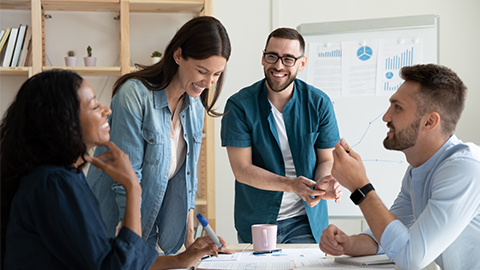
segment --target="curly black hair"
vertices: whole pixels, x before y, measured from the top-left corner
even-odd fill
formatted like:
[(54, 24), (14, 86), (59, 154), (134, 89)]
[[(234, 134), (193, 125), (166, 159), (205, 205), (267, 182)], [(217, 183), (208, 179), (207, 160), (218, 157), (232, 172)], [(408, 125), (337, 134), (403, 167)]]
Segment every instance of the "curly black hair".
[(1, 138), (0, 151), (1, 179), (1, 243), (2, 263), (5, 255), (5, 239), (11, 204), (19, 186), (20, 179), (36, 166), (43, 165), (52, 165), (63, 166), (79, 172), (84, 163), (78, 168), (73, 167), (74, 163), (87, 152), (86, 146), (83, 142), (82, 132), (79, 115), (80, 111), (80, 101), (77, 92), (83, 80), (79, 75), (73, 72), (64, 70), (52, 70), (35, 75), (24, 82), (13, 101), (5, 113), (0, 126), (0, 134)]

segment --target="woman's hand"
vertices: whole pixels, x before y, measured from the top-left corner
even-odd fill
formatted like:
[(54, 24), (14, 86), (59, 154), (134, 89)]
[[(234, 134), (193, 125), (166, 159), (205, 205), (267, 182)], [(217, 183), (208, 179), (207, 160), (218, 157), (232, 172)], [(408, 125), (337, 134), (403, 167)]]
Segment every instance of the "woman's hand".
[(222, 245), (222, 249), (218, 249), (218, 246), (215, 244), (213, 242), (209, 236), (197, 238), (195, 242), (191, 245), (182, 253), (176, 256), (179, 260), (180, 264), (175, 267), (180, 268), (187, 268), (192, 266), (196, 264), (203, 256), (208, 255), (213, 255), (218, 258), (218, 253), (220, 252), (228, 254), (233, 254), (235, 252), (226, 248), (226, 242), (220, 237), (218, 237)]
[(110, 150), (96, 157), (87, 156), (86, 160), (98, 169), (102, 170), (104, 172), (112, 178), (113, 180), (127, 188), (134, 186), (139, 184), (138, 179), (133, 169), (129, 159), (129, 156), (126, 154), (112, 142), (108, 141), (103, 142), (97, 142), (96, 145), (106, 147)]

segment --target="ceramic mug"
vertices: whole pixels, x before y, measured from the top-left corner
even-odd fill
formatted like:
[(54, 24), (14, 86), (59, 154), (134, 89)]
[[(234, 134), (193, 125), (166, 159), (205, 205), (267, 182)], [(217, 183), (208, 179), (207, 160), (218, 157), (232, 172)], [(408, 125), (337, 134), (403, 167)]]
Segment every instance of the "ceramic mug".
[(252, 226), (252, 235), (253, 247), (254, 251), (260, 251), (271, 250), (276, 249), (277, 227), (277, 225), (271, 224), (257, 224)]

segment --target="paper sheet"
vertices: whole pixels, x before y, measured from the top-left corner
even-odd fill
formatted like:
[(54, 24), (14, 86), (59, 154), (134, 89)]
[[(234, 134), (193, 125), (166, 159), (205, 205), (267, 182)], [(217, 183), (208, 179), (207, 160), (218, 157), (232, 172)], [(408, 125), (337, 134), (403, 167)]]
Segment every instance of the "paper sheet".
[(405, 66), (410, 66), (421, 63), (423, 55), (422, 56), (423, 46), (423, 39), (414, 39), (409, 40), (399, 39), (385, 39), (380, 40), (379, 45), (380, 50), (377, 65), (377, 73), (376, 96), (390, 96), (396, 91), (403, 82), (399, 75), (400, 69)]
[(331, 44), (329, 43), (310, 43), (309, 47), (307, 76), (306, 78), (307, 82), (328, 94), (330, 98), (340, 98), (342, 95), (342, 51), (340, 42)]
[(342, 42), (342, 97), (350, 97), (371, 96), (375, 95), (376, 78), (377, 68), (378, 47), (379, 39), (373, 39), (371, 40)]

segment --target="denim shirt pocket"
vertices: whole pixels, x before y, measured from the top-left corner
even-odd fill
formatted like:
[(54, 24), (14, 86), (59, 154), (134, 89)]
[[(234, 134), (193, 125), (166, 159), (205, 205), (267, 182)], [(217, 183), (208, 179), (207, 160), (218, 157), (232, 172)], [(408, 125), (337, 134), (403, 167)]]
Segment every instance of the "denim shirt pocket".
[(154, 165), (158, 165), (163, 155), (163, 147), (165, 139), (163, 135), (157, 132), (152, 131), (142, 126), (142, 136), (145, 142), (145, 146), (144, 161), (145, 164)]
[(201, 149), (201, 145), (203, 136), (203, 132), (202, 131), (198, 131), (200, 132), (197, 132), (192, 135), (194, 144), (193, 143), (193, 148), (195, 160), (194, 160), (196, 164), (198, 161), (199, 156)]

